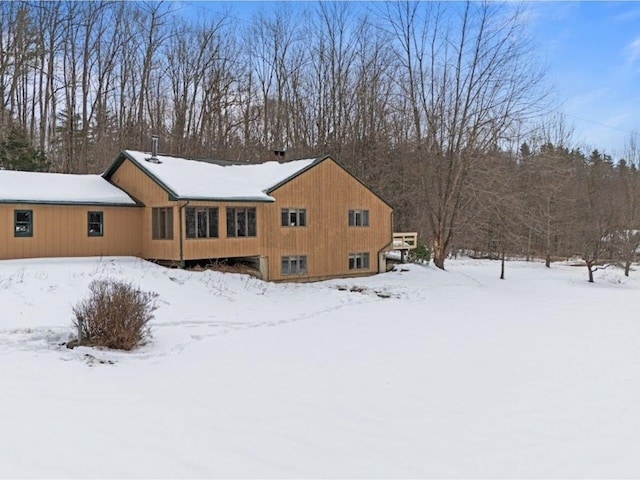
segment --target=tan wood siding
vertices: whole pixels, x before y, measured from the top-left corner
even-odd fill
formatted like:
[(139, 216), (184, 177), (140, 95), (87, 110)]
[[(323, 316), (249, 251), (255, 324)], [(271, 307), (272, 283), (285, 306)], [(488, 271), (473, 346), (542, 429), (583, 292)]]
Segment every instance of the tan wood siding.
[(126, 159), (113, 174), (109, 180), (113, 183), (129, 194), (143, 202), (146, 205), (167, 205), (169, 201), (168, 194), (145, 173), (139, 168), (133, 164), (130, 160)]
[[(142, 255), (146, 258), (175, 261), (180, 261), (180, 231), (183, 237), (183, 260), (210, 259), (236, 257), (259, 256), (265, 238), (263, 204), (255, 203), (192, 201), (170, 201), (167, 193), (147, 175), (127, 159), (118, 168), (111, 177), (112, 182), (145, 204), (142, 220)], [(185, 207), (187, 207), (217, 207), (219, 211), (219, 238), (203, 239), (186, 239)], [(227, 238), (226, 231), (226, 207), (256, 207), (257, 223), (257, 237)], [(152, 209), (156, 207), (173, 207), (173, 240), (152, 240)], [(182, 218), (182, 231), (179, 227)]]
[[(150, 259), (179, 260), (179, 228), (177, 202), (169, 200), (168, 193), (157, 184), (145, 173), (133, 164), (130, 160), (126, 159), (112, 175), (111, 181), (116, 185), (140, 201), (145, 205), (141, 217), (142, 257)], [(152, 240), (152, 211), (153, 207), (173, 207), (173, 240)]]
[[(140, 223), (142, 208), (130, 207), (18, 204), (1, 204), (0, 209), (0, 259), (47, 257), (102, 256), (116, 256), (123, 255), (138, 256), (142, 255)], [(33, 210), (33, 237), (14, 237), (14, 214), (15, 210)], [(88, 211), (103, 211), (103, 236), (88, 236)]]
[[(317, 279), (340, 276), (371, 274), (378, 272), (378, 252), (392, 241), (391, 208), (329, 158), (271, 193), (276, 202), (265, 207), (267, 228), (269, 233), (264, 246), (268, 260), (269, 280)], [(281, 256), (307, 255), (307, 274), (303, 276), (295, 275), (281, 276)], [(306, 208), (306, 227), (281, 227), (281, 212), (283, 208)], [(369, 227), (350, 227), (348, 223), (348, 211), (354, 209), (369, 210)], [(369, 252), (370, 262), (368, 270), (349, 270), (349, 254)]]
[[(264, 203), (239, 203), (191, 201), (187, 202), (178, 202), (189, 207), (201, 207), (218, 208), (218, 238), (196, 239), (186, 238), (186, 216), (183, 208), (182, 212), (183, 234), (185, 238), (183, 242), (184, 260), (208, 259), (238, 257), (260, 256), (266, 235), (265, 230), (266, 225), (264, 211)], [(256, 218), (257, 224), (256, 237), (227, 237), (227, 207), (236, 208), (256, 208)]]

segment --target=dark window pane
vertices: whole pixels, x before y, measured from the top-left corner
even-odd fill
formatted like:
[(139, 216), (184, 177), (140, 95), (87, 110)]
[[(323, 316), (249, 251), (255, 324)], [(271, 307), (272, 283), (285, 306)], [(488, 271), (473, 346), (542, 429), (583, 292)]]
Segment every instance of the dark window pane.
[(369, 267), (369, 253), (364, 253), (363, 256), (363, 267), (364, 269), (368, 269)]
[(247, 209), (247, 235), (250, 236), (255, 237), (256, 235), (256, 209), (254, 208), (251, 208)]
[(307, 257), (305, 256), (301, 256), (299, 265), (300, 267), (300, 273), (306, 273), (307, 267)]
[(165, 237), (163, 238), (169, 239), (173, 239), (173, 208), (166, 208), (164, 209), (165, 213)]
[(306, 210), (303, 209), (299, 211), (299, 226), (306, 226)]
[(196, 232), (198, 238), (206, 238), (208, 235), (208, 230), (207, 226), (208, 216), (206, 210), (201, 209), (196, 211), (197, 230), (197, 234)]
[(365, 226), (369, 226), (369, 212), (368, 210), (364, 210), (362, 213), (362, 225)]
[(290, 273), (289, 264), (289, 258), (287, 257), (282, 257), (281, 262), (282, 275), (286, 275)]
[(349, 210), (349, 226), (355, 226), (355, 211), (353, 210)]
[(356, 267), (355, 258), (354, 256), (350, 256), (349, 259), (349, 269), (355, 269)]
[(211, 208), (208, 213), (209, 215), (209, 237), (218, 238), (218, 208)]
[(282, 209), (281, 212), (281, 226), (289, 226), (288, 223), (289, 213), (288, 209)]
[(88, 236), (103, 236), (103, 212), (88, 212)]
[(227, 237), (236, 237), (235, 216), (236, 216), (235, 209), (233, 208), (227, 208)]
[(243, 237), (247, 236), (246, 209), (238, 209), (236, 212), (236, 236)]
[(195, 208), (191, 207), (187, 207), (185, 210), (186, 234), (186, 238), (195, 238), (196, 236)]
[(33, 212), (30, 210), (16, 210), (14, 214), (14, 235), (19, 237), (21, 236), (25, 237), (29, 237), (33, 235)]
[(159, 230), (160, 234), (159, 238), (162, 239), (166, 238), (166, 232), (167, 226), (166, 217), (166, 213), (164, 209), (160, 209), (159, 212)]
[(158, 209), (154, 208), (152, 210), (152, 239), (158, 239), (159, 237), (158, 216)]

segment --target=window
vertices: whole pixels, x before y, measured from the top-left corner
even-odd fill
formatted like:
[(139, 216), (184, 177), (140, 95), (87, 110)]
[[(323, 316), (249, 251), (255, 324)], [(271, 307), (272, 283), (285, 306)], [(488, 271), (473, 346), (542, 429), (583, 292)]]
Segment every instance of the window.
[(14, 210), (14, 237), (33, 237), (33, 210)]
[(152, 208), (152, 239), (156, 240), (159, 239), (166, 239), (170, 240), (173, 239), (173, 207), (164, 207), (162, 208)]
[(370, 262), (369, 261), (369, 255), (368, 251), (363, 253), (357, 253), (349, 255), (349, 270), (369, 269)]
[(282, 276), (286, 275), (305, 274), (307, 270), (307, 256), (287, 256), (281, 258), (282, 272)]
[(282, 209), (281, 214), (281, 226), (286, 227), (291, 227), (306, 226), (306, 209)]
[(227, 237), (256, 237), (256, 208), (227, 208)]
[(103, 212), (88, 212), (88, 236), (103, 236)]
[(349, 226), (369, 226), (369, 210), (349, 210), (349, 216), (348, 214), (349, 222)]
[(186, 228), (186, 238), (218, 238), (218, 208), (207, 208), (187, 207), (185, 212)]

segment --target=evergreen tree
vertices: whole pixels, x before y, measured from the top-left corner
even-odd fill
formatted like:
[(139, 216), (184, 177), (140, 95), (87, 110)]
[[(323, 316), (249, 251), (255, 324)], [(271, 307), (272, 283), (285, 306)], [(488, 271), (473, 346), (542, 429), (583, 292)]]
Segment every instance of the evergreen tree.
[(0, 169), (27, 171), (48, 171), (50, 164), (46, 159), (44, 152), (36, 149), (32, 146), (26, 133), (23, 129), (14, 126), (9, 131), (6, 139), (0, 142)]

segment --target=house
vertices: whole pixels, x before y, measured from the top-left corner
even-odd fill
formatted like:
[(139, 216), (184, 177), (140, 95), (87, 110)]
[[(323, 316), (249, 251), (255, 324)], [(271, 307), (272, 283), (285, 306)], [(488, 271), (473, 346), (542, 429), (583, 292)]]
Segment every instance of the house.
[(99, 175), (74, 175), (0, 170), (0, 259), (118, 255), (137, 255), (141, 253), (140, 237), (138, 233), (142, 206), (120, 189), (112, 185)]
[(241, 259), (255, 263), (263, 279), (275, 281), (310, 280), (370, 274), (385, 270), (385, 252), (392, 247), (392, 208), (329, 156), (278, 163), (274, 161), (258, 164), (194, 160), (127, 150), (120, 153), (102, 176), (50, 174), (0, 171), (0, 228), (2, 232), (0, 258), (103, 255), (131, 255), (162, 262), (183, 265), (192, 261), (222, 259)]

